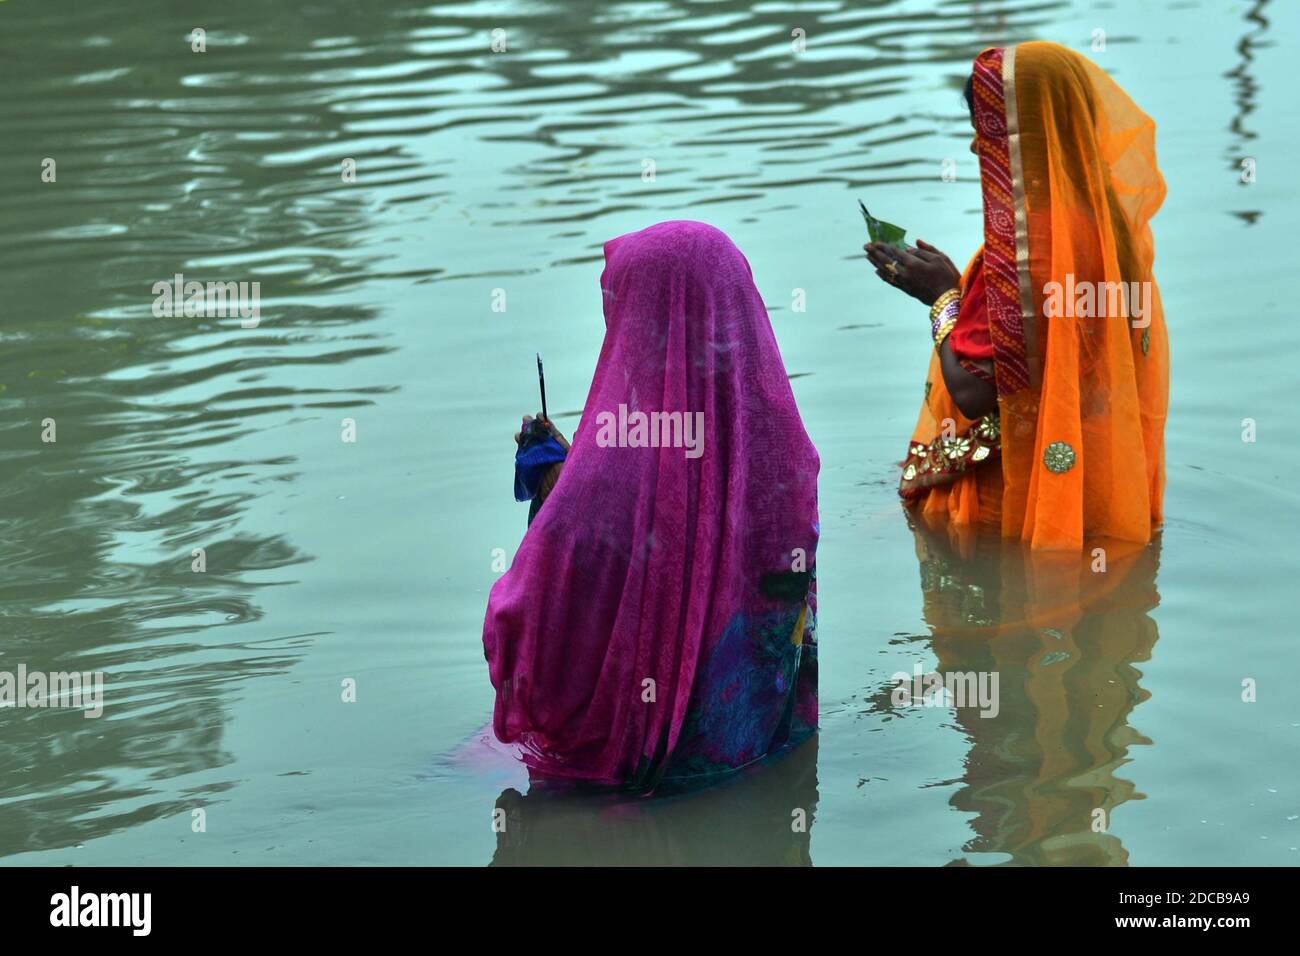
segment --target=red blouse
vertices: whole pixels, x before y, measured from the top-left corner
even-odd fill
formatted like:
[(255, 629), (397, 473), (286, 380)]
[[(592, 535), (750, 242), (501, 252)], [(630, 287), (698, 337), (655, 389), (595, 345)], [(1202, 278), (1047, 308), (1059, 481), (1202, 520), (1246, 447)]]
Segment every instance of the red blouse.
[(993, 359), (993, 352), (986, 308), (986, 294), (983, 276), (983, 259), (981, 254), (972, 265), (962, 294), (958, 319), (947, 338), (953, 353), (965, 366), (967, 361)]

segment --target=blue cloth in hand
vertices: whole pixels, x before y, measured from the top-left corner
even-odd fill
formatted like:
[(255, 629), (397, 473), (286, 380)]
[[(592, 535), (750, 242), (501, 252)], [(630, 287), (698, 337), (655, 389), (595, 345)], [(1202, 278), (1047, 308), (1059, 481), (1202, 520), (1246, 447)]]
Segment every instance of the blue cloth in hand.
[(548, 469), (553, 465), (566, 460), (566, 451), (553, 436), (548, 435), (541, 439), (529, 441), (517, 450), (515, 458), (515, 472), (514, 493), (517, 501), (527, 501), (535, 498), (539, 490), (542, 479)]

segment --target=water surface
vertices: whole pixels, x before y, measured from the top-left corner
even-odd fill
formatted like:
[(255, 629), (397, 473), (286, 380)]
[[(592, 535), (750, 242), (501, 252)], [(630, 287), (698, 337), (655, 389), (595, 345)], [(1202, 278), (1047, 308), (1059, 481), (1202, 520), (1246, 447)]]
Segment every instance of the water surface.
[[(1300, 664), (1294, 646), (1298, 445), (1286, 401), (1300, 348), (1293, 303), (1297, 195), (1287, 162), (1300, 147), (1292, 71), (1296, 10), (1268, 2), (716, 2), (224, 2), (199, 18), (153, 3), (74, 4), (0, 3), (0, 202), (4, 320), (0, 327), (0, 669), (103, 670), (109, 679), (103, 718), (56, 710), (0, 710), (0, 853), (8, 863), (316, 864), (601, 862), (1268, 864), (1300, 862)], [(477, 743), (493, 701), (479, 641), (486, 593), (524, 532), (524, 509), (510, 500), (511, 432), (536, 404), (532, 352), (545, 353), (550, 406), (570, 434), (584, 400), (603, 331), (597, 280), (604, 239), (668, 218), (704, 218), (729, 232), (751, 261), (822, 464), (819, 568), (822, 731), (816, 745), (706, 795), (649, 801), (549, 800), (530, 795), (521, 773)], [(920, 402), (927, 353), (924, 311), (880, 286), (859, 258), (865, 238), (855, 199), (964, 261), (980, 240), (980, 194), (960, 88), (972, 56), (988, 44), (1050, 38), (1094, 56), (1156, 120), (1169, 197), (1153, 228), (1173, 356), (1166, 527), (1158, 543), (1099, 576), (1079, 567), (1033, 568), (995, 546), (966, 559), (910, 529), (895, 499), (896, 470)], [(922, 669), (999, 671), (1004, 706), (991, 720), (961, 709), (893, 707), (890, 676)], [(178, 273), (200, 280), (260, 281), (263, 319), (154, 317), (151, 286)], [(490, 826), (498, 804), (515, 824), (501, 837)], [(1258, 159), (1257, 182), (1239, 182), (1244, 157)], [(806, 810), (810, 832), (791, 832), (793, 809)], [(1258, 680), (1258, 701), (1242, 703), (1242, 680)], [(192, 28), (206, 30), (207, 52), (191, 51)], [(57, 160), (56, 182), (40, 181), (44, 158)], [(205, 548), (207, 571), (191, 571), (192, 549)], [(41, 442), (43, 420), (57, 421), (57, 442)]]

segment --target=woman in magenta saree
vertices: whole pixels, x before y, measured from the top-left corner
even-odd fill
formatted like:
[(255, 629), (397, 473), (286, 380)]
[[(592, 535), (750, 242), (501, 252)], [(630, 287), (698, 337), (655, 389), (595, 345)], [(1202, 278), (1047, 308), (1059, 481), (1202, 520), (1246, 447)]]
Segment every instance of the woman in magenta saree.
[[(818, 456), (803, 427), (767, 315), (746, 260), (725, 234), (700, 222), (665, 222), (606, 242), (602, 286), (606, 332), (593, 382), (567, 460), (505, 575), (491, 589), (484, 628), (485, 653), (496, 696), (493, 727), (499, 740), (517, 744), (532, 775), (644, 791), (705, 783), (804, 741), (816, 731), (815, 565)], [(636, 414), (675, 413), (702, 426), (693, 448), (636, 434)], [(634, 423), (628, 430), (608, 426), (617, 418)]]

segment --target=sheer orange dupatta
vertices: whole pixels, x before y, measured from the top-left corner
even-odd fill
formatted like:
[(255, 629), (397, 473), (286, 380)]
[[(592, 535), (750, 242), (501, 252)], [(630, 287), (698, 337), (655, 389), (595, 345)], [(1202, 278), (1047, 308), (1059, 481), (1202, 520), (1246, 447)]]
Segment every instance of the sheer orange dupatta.
[[(998, 514), (1002, 534), (1043, 550), (1081, 549), (1085, 538), (1102, 537), (1145, 543), (1162, 519), (1164, 472), (1163, 436), (1168, 394), (1168, 344), (1162, 309), (1152, 273), (1154, 253), (1149, 221), (1164, 200), (1165, 186), (1154, 159), (1154, 124), (1107, 74), (1082, 56), (1054, 43), (1034, 42), (983, 51), (975, 60), (973, 94), (984, 203), (984, 276), (1000, 411), (1000, 456), (958, 478), (956, 485), (930, 488), (918, 509), (930, 518), (941, 512), (958, 525)], [(960, 436), (974, 425), (955, 411), (933, 360), (930, 392), (912, 443), (931, 440), (946, 414), (954, 418)], [(1000, 465), (1001, 487), (979, 473)]]

